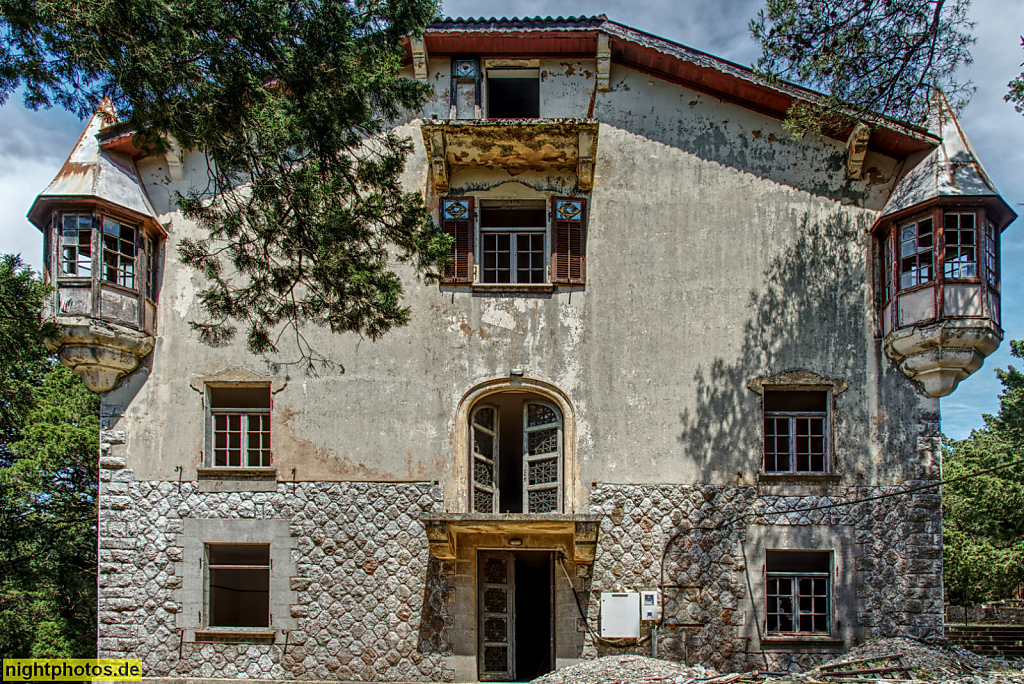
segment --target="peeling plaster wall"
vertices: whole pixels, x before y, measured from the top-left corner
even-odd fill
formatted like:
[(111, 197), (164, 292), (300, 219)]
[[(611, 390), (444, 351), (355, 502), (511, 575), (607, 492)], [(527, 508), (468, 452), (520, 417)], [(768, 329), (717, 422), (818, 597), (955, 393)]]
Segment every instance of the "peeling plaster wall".
[[(473, 293), (467, 288), (424, 286), (409, 267), (401, 267), (412, 321), (377, 342), (309, 330), (310, 342), (346, 368), (312, 377), (288, 368), (275, 372), (238, 342), (216, 350), (200, 344), (187, 322), (200, 319), (200, 277), (180, 264), (176, 245), (201, 231), (170, 208), (170, 198), (201, 180), (206, 164), (197, 154), (185, 155), (185, 182), (171, 183), (161, 160), (138, 165), (160, 220), (170, 224), (161, 289), (157, 347), (140, 369), (104, 398), (104, 427), (120, 434), (115, 466), (132, 470), (123, 487), (103, 487), (101, 536), (113, 535), (108, 524), (147, 515), (145, 500), (184, 493), (199, 507), (178, 516), (233, 515), (227, 494), (209, 493), (219, 508), (204, 509), (196, 471), (203, 463), (204, 430), (203, 379), (239, 367), (284, 387), (273, 396), (274, 506), (289, 507), (294, 488), (369, 481), (386, 493), (430, 486), (443, 493), (445, 509), (464, 492), (462, 453), (453, 453), (458, 403), (474, 387), (522, 367), (527, 378), (552, 384), (567, 395), (575, 414), (579, 510), (607, 513), (592, 585), (591, 614), (596, 625), (596, 591), (616, 580), (651, 584), (649, 557), (665, 538), (642, 521), (617, 521), (606, 509), (615, 496), (639, 506), (655, 490), (674, 490), (662, 527), (693, 517), (684, 499), (690, 491), (731, 491), (734, 508), (763, 506), (771, 495), (852, 497), (906, 482), (938, 477), (938, 400), (928, 398), (881, 354), (874, 322), (869, 227), (886, 198), (899, 164), (869, 152), (864, 181), (845, 180), (845, 147), (836, 141), (790, 140), (776, 120), (613, 64), (610, 93), (595, 93), (592, 61), (541, 60), (542, 116), (585, 117), (594, 94), (594, 115), (601, 120), (587, 226), (586, 288), (528, 295)], [(836, 482), (825, 488), (758, 484), (762, 446), (759, 396), (747, 388), (749, 380), (796, 369), (844, 381), (850, 388), (836, 396), (832, 415)], [(901, 564), (922, 561), (928, 587), (874, 581), (859, 599), (893, 617), (882, 626), (874, 616), (842, 638), (896, 631), (910, 625), (924, 634), (941, 624), (941, 611), (932, 610), (941, 576), (932, 541), (886, 562), (887, 573), (900, 573)], [(563, 171), (454, 170), (449, 194), (482, 197), (543, 197), (578, 193), (574, 174)], [(418, 674), (378, 663), (362, 674), (352, 668), (303, 669), (298, 678), (450, 678), (448, 623), (440, 618), (436, 643)], [(397, 127), (413, 144), (403, 182), (437, 207), (418, 120)], [(857, 572), (864, 573), (885, 552), (870, 540), (885, 527), (883, 522), (849, 522)], [(749, 648), (748, 635), (736, 625), (727, 635), (665, 646), (673, 658), (727, 647), (732, 654)], [(448, 60), (431, 59), (429, 78), (437, 93), (420, 116), (448, 117)], [(172, 584), (159, 587), (161, 607), (139, 615), (139, 625), (159, 624), (179, 599)], [(646, 545), (632, 568), (608, 565), (626, 537)], [(175, 525), (143, 519), (159, 545), (171, 548)], [(142, 580), (118, 586), (134, 604), (120, 612), (140, 611)], [(904, 547), (918, 531), (892, 526), (887, 541)], [(918, 515), (935, 536), (939, 510), (925, 506)], [(252, 678), (283, 674), (271, 652), (269, 669), (246, 670)], [(704, 574), (716, 572), (713, 554), (694, 561)], [(101, 639), (112, 639), (121, 622), (101, 624)], [(742, 586), (723, 600), (731, 606), (746, 594)], [(741, 563), (733, 539), (721, 551)], [(426, 542), (415, 523), (408, 531), (418, 544)], [(105, 640), (105, 653), (128, 650)], [(454, 649), (464, 657), (471, 644), (459, 642)], [(171, 650), (170, 636), (151, 647)], [(121, 562), (138, 563), (125, 547)], [(191, 671), (179, 663), (167, 676)], [(903, 601), (929, 601), (919, 610)], [(236, 647), (216, 646), (207, 657)], [(294, 356), (284, 344), (283, 361)]]
[[(161, 294), (157, 348), (144, 367), (104, 400), (126, 410), (129, 455), (141, 479), (178, 479), (177, 465), (191, 480), (203, 454), (204, 400), (189, 382), (237, 366), (286, 382), (273, 399), (274, 459), (282, 480), (443, 480), (449, 475), (454, 406), (472, 386), (521, 366), (528, 376), (557, 385), (576, 403), (584, 482), (753, 482), (760, 450), (758, 397), (745, 387), (751, 378), (799, 368), (848, 381), (850, 389), (835, 399), (836, 463), (843, 476), (887, 485), (904, 479), (900, 457), (922, 421), (933, 422), (938, 408), (881, 357), (874, 336), (868, 227), (883, 196), (867, 182), (844, 181), (842, 145), (788, 140), (776, 121), (616, 66), (610, 93), (598, 93), (596, 112), (601, 118), (594, 190), (589, 195), (587, 286), (546, 296), (487, 295), (425, 286), (404, 268), (412, 321), (378, 342), (311, 331), (311, 341), (346, 368), (309, 378), (293, 370), (273, 374), (238, 343), (218, 350), (201, 345), (186, 323), (199, 317), (199, 277), (177, 261), (177, 241), (200, 231), (168, 208), (171, 191), (184, 189), (204, 170), (197, 154), (185, 157), (187, 181), (171, 184), (157, 160), (139, 168), (162, 220), (172, 223)], [(532, 196), (572, 193), (574, 176), (563, 171), (510, 173), (492, 170), (453, 172), (451, 195)], [(436, 204), (416, 121), (398, 128), (414, 142), (404, 181)]]

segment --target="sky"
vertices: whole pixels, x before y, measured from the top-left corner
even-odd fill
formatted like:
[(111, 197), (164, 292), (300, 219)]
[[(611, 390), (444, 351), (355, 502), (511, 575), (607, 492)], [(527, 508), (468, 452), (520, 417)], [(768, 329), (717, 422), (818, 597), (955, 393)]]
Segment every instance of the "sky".
[[(961, 116), (963, 128), (1004, 199), (1019, 213), (1024, 213), (1024, 155), (1024, 117), (1003, 100), (1008, 82), (1021, 72), (1024, 58), (1020, 36), (1024, 31), (1024, 1), (973, 0), (971, 12), (977, 44), (973, 47), (974, 64), (964, 68), (961, 78), (972, 80), (978, 90)], [(758, 45), (749, 37), (748, 24), (762, 6), (762, 0), (619, 1), (529, 0), (494, 2), (451, 0), (444, 3), (443, 14), (454, 17), (507, 17), (607, 15), (609, 19), (660, 36), (740, 64), (751, 65), (759, 55)], [(85, 124), (63, 110), (27, 111), (15, 94), (0, 110), (0, 208), (0, 253), (21, 253), (25, 261), (38, 268), (41, 261), (41, 237), (24, 217), (35, 196), (44, 189), (62, 165)], [(1016, 267), (1024, 261), (1024, 218), (1009, 226), (1002, 240), (1003, 283), (1002, 300), (1004, 342), (979, 371), (959, 385), (954, 394), (941, 400), (942, 428), (949, 437), (961, 439), (983, 424), (982, 415), (997, 412), (1000, 386), (994, 370), (1011, 364), (1008, 339), (1024, 339), (1024, 269)]]

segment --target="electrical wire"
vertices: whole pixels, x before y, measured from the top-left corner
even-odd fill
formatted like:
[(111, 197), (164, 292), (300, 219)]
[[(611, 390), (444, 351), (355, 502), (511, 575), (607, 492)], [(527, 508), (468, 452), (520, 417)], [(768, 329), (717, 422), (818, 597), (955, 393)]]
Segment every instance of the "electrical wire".
[(572, 592), (576, 603), (577, 608), (586, 630), (592, 636), (596, 642), (609, 646), (617, 648), (632, 648), (641, 645), (650, 640), (651, 634), (638, 639), (632, 639), (630, 643), (623, 643), (622, 640), (612, 640), (602, 637), (595, 632), (590, 625), (584, 610), (579, 596), (565, 566), (565, 554), (559, 551), (557, 556), (560, 566)]
[[(792, 509), (787, 511), (776, 511), (771, 515), (785, 515), (846, 507), (911, 494), (970, 479), (1018, 465), (1024, 464), (1024, 458), (1008, 463), (956, 477), (870, 497)], [(659, 591), (664, 598), (665, 583), (664, 579), (666, 558), (671, 547), (678, 539), (694, 531), (715, 532), (731, 528), (753, 516), (765, 514), (752, 512), (740, 515), (713, 526), (693, 526), (677, 530), (666, 542), (659, 562)], [(598, 635), (590, 625), (578, 593), (566, 569), (564, 553), (558, 552), (557, 559), (574, 597), (577, 608), (586, 630), (597, 643), (617, 648), (632, 648), (641, 645), (650, 640), (653, 632), (643, 637), (624, 644), (621, 640), (610, 640)], [(752, 597), (752, 589), (746, 560), (745, 543), (741, 540), (747, 577), (748, 592)], [(655, 629), (659, 630), (665, 626), (665, 613), (664, 608)], [(755, 616), (759, 637), (760, 635), (760, 620)], [(761, 652), (765, 658), (767, 668), (767, 655)]]
[[(1019, 465), (1024, 464), (1024, 457), (1001, 465), (956, 477), (870, 497), (792, 509), (787, 511), (776, 511), (769, 515), (785, 515), (845, 507), (919, 492), (966, 480)], [(664, 575), (665, 561), (672, 545), (684, 535), (694, 531), (715, 532), (730, 528), (756, 515), (766, 515), (763, 513), (748, 512), (713, 526), (696, 526), (680, 529), (667, 540), (660, 559), (659, 576), (659, 590), (663, 597), (665, 588)], [(664, 625), (665, 616), (664, 610), (658, 625), (659, 630)], [(743, 564), (746, 565), (746, 557)]]

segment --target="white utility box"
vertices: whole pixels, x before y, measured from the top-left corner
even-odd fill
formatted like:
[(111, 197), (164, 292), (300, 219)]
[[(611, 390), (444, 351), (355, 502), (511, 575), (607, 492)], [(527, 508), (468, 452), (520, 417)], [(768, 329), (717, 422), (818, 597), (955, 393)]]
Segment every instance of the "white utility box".
[(659, 621), (661, 618), (661, 596), (659, 591), (640, 591), (641, 603), (641, 620), (646, 621)]
[(636, 592), (626, 592), (622, 593), (610, 592), (601, 592), (601, 619), (600, 624), (601, 636), (605, 638), (640, 638), (640, 594)]

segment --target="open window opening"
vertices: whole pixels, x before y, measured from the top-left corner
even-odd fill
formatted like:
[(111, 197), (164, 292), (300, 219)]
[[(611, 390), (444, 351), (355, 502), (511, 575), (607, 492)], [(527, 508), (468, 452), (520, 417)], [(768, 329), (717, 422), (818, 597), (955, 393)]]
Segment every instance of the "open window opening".
[(476, 405), (471, 412), (472, 486), (471, 498), (473, 513), (538, 513), (561, 512), (563, 495), (562, 453), (563, 429), (561, 413), (556, 406), (538, 394), (526, 392), (502, 392), (488, 397)]
[(269, 615), (270, 548), (268, 544), (208, 544), (206, 548), (208, 568), (208, 605), (209, 627), (269, 627)]
[(766, 554), (766, 630), (768, 634), (830, 634), (831, 592), (831, 551), (810, 551), (768, 550)]
[(212, 387), (208, 387), (210, 412), (209, 430), (211, 447), (211, 463), (212, 467), (265, 468), (271, 466), (270, 415), (271, 402), (269, 385)]
[(539, 103), (540, 99), (539, 86), (540, 81), (538, 68), (507, 68), (495, 69), (487, 69), (487, 117), (492, 118), (540, 118)]
[(764, 424), (764, 470), (768, 473), (828, 473), (830, 456), (828, 420), (829, 395), (827, 390), (765, 390), (763, 398)]
[(543, 283), (547, 281), (547, 227), (545, 202), (541, 200), (533, 201), (485, 201), (480, 204), (480, 220), (481, 280), (485, 283)]

